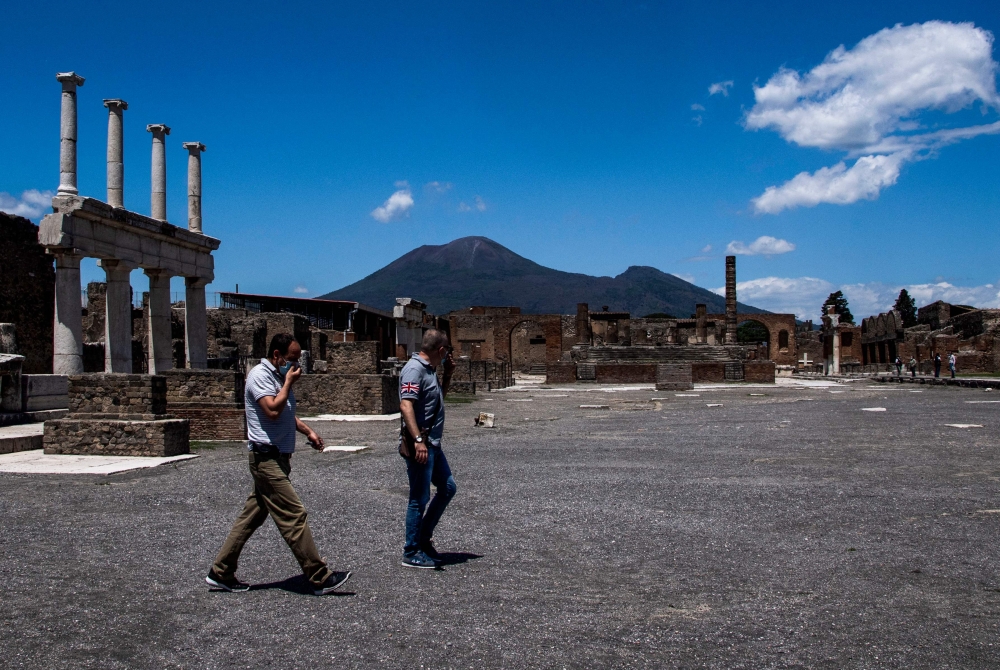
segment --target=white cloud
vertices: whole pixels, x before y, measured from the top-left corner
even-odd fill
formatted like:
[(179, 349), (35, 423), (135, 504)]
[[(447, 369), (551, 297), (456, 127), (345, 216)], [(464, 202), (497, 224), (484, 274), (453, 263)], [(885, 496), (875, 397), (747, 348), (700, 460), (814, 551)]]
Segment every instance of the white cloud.
[(474, 196), (475, 204), (476, 209), (481, 212), (486, 211), (487, 206), (484, 200), (478, 195)]
[(457, 211), (461, 213), (472, 211), (472, 207), (463, 201), (458, 204)]
[(929, 22), (907, 26), (897, 25), (869, 36), (850, 49), (841, 46), (832, 51), (821, 64), (804, 74), (783, 67), (763, 86), (754, 86), (755, 104), (743, 120), (747, 130), (773, 129), (787, 141), (801, 146), (840, 151), (858, 159), (849, 170), (843, 162), (811, 174), (803, 172), (781, 186), (772, 186), (752, 202), (757, 213), (777, 213), (786, 208), (826, 203), (843, 204), (877, 197), (882, 188), (895, 184), (902, 164), (924, 158), (941, 147), (979, 135), (1000, 132), (1000, 122), (927, 132), (918, 117), (924, 111), (955, 113), (981, 101), (984, 111), (1000, 106), (995, 83), (997, 64), (992, 57), (993, 34), (970, 23)]
[(406, 182), (396, 182), (399, 189), (390, 196), (382, 205), (371, 212), (371, 216), (375, 219), (384, 223), (407, 216), (409, 216), (409, 210), (414, 206), (414, 202), (411, 190)]
[(679, 278), (690, 283), (695, 283), (695, 276), (690, 274), (678, 273), (672, 273), (674, 276)]
[[(818, 323), (822, 303), (833, 291), (842, 290), (857, 324), (861, 319), (886, 311), (892, 307), (901, 289), (905, 287), (920, 307), (938, 300), (959, 304), (967, 304), (982, 308), (1000, 308), (1000, 286), (993, 284), (963, 287), (944, 282), (904, 285), (896, 285), (877, 282), (837, 285), (822, 279), (810, 277), (787, 278), (775, 277), (766, 277), (737, 283), (737, 296), (740, 301), (777, 313), (794, 313), (798, 319), (810, 319)], [(720, 296), (725, 294), (724, 287), (711, 289)]]
[(691, 110), (694, 111), (705, 111), (706, 108), (703, 105), (695, 103), (691, 105)]
[(708, 253), (712, 251), (712, 246), (710, 243), (701, 249), (701, 253), (703, 254)]
[(795, 245), (785, 240), (769, 236), (762, 236), (753, 241), (750, 245), (746, 245), (741, 241), (733, 241), (728, 244), (726, 250), (726, 254), (737, 255), (763, 255), (767, 256), (784, 254), (795, 250)]
[(729, 94), (729, 89), (733, 86), (734, 82), (732, 79), (727, 81), (719, 82), (711, 84), (708, 89), (710, 95), (721, 94), (726, 98)]
[(697, 115), (693, 117), (692, 116), (692, 120), (699, 128), (703, 123), (703, 119), (702, 115)]
[(438, 193), (444, 193), (451, 189), (454, 185), (450, 182), (445, 182), (433, 181), (428, 183), (427, 183), (425, 187)]
[(34, 220), (39, 219), (51, 206), (51, 201), (54, 195), (53, 191), (40, 191), (36, 189), (31, 189), (23, 192), (19, 198), (5, 192), (0, 192), (0, 211)]
[(302, 285), (299, 285), (294, 288), (293, 292), (296, 294), (308, 294), (309, 292), (308, 288)]

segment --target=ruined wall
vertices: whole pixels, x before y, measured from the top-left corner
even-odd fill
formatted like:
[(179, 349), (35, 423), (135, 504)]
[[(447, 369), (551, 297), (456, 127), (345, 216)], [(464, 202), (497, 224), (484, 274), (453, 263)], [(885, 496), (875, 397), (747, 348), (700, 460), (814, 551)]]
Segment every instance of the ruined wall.
[(77, 417), (84, 415), (96, 418), (103, 416), (112, 416), (124, 419), (128, 417), (139, 419), (153, 415), (157, 416), (166, 414), (167, 400), (167, 386), (165, 377), (160, 375), (148, 375), (108, 373), (89, 374), (68, 376), (69, 409), (71, 414)]
[(297, 414), (301, 417), (320, 414), (391, 414), (399, 411), (398, 378), (385, 375), (362, 374), (358, 375), (326, 374), (304, 375), (296, 382), (294, 389), (297, 405)]
[(46, 421), (44, 427), (44, 454), (72, 454), (162, 457), (189, 453), (189, 423), (184, 420), (130, 421), (106, 419), (102, 420), (84, 420), (63, 419), (52, 421)]
[(725, 369), (726, 363), (722, 362), (692, 362), (692, 383), (720, 383), (725, 381)]
[(190, 420), (190, 438), (194, 440), (243, 440), (246, 436), (244, 401), (244, 378), (241, 372), (229, 370), (198, 370), (186, 369), (165, 371), (167, 410), (171, 416)]
[(55, 269), (52, 257), (47, 255), (37, 239), (38, 228), (27, 219), (0, 212), (0, 323), (15, 323), (18, 353), (24, 356), (23, 372), (27, 374), (48, 374), (52, 372)]
[(578, 335), (577, 319), (576, 315), (561, 315), (562, 326), (561, 330), (562, 342), (562, 351), (564, 355), (571, 350), (573, 346), (577, 343)]
[(374, 341), (364, 341), (362, 342), (328, 342), (326, 346), (326, 357), (328, 374), (379, 374), (379, 362), (378, 355), (379, 343)]
[(576, 363), (572, 362), (556, 362), (547, 364), (546, 371), (546, 384), (559, 384), (574, 383), (577, 381), (576, 374)]
[(595, 363), (596, 383), (605, 383), (622, 384), (631, 383), (655, 383), (657, 366), (655, 363), (643, 364)]
[(773, 361), (746, 361), (744, 364), (744, 381), (750, 383), (775, 383), (775, 372), (776, 366)]

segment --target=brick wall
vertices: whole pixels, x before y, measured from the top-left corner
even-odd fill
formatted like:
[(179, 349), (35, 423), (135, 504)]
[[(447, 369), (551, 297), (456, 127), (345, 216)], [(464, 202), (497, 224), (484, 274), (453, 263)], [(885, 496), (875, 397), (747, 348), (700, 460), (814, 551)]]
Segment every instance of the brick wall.
[(694, 362), (692, 365), (692, 383), (717, 382), (725, 382), (725, 362)]
[(597, 383), (656, 383), (656, 364), (627, 364), (599, 363), (595, 364), (596, 378)]
[(576, 376), (576, 363), (572, 362), (555, 362), (547, 364), (546, 369), (546, 384), (557, 384), (574, 383), (577, 381)]
[(326, 357), (329, 373), (345, 375), (359, 375), (378, 374), (378, 342), (372, 341), (364, 341), (360, 342), (328, 342), (326, 346)]
[(197, 370), (186, 369), (166, 371), (163, 376), (167, 379), (167, 410), (172, 416), (190, 420), (190, 437), (194, 440), (241, 440), (246, 438), (246, 429), (244, 403), (244, 379), (242, 373), (225, 370)]
[(69, 408), (72, 418), (81, 418), (81, 415), (98, 415), (102, 418), (121, 417), (143, 418), (150, 415), (165, 415), (167, 411), (167, 382), (165, 376), (109, 373), (96, 373), (81, 375), (69, 375), (68, 380)]
[(744, 364), (744, 381), (752, 383), (775, 383), (775, 363), (772, 361), (759, 361), (746, 361)]
[(692, 375), (692, 365), (689, 363), (668, 363), (656, 365), (656, 389), (661, 391), (670, 390), (687, 390), (693, 388)]
[(330, 374), (302, 375), (293, 388), (297, 403), (297, 415), (302, 416), (321, 414), (391, 414), (399, 411), (398, 378), (385, 375), (362, 374), (358, 375)]
[(27, 374), (47, 374), (52, 372), (55, 269), (52, 256), (47, 255), (37, 240), (38, 228), (26, 219), (0, 212), (0, 323), (11, 323), (15, 324), (18, 353), (24, 356), (23, 372)]

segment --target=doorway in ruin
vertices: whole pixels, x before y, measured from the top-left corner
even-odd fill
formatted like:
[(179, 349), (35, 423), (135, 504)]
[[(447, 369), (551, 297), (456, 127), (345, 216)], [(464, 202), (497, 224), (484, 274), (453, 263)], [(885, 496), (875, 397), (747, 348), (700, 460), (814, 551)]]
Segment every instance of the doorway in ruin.
[(742, 345), (755, 347), (748, 352), (748, 356), (753, 359), (770, 359), (770, 331), (762, 322), (754, 320), (744, 320), (737, 325), (737, 342)]
[(513, 369), (518, 371), (527, 372), (534, 366), (544, 366), (546, 361), (546, 337), (544, 329), (540, 324), (534, 321), (523, 321), (514, 326), (511, 332), (510, 341), (511, 360)]

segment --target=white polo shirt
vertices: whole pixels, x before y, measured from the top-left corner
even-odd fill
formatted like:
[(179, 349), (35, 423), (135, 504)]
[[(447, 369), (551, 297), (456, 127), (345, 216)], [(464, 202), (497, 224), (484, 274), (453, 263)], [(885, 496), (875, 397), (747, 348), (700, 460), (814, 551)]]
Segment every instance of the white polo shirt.
[(282, 388), (284, 380), (272, 363), (265, 358), (247, 374), (245, 385), (245, 411), (249, 441), (274, 445), (282, 453), (293, 453), (295, 449), (295, 437), (296, 433), (295, 410), (296, 403), (294, 395), (290, 388), (287, 403), (276, 420), (271, 420), (257, 402), (264, 396), (276, 397)]

